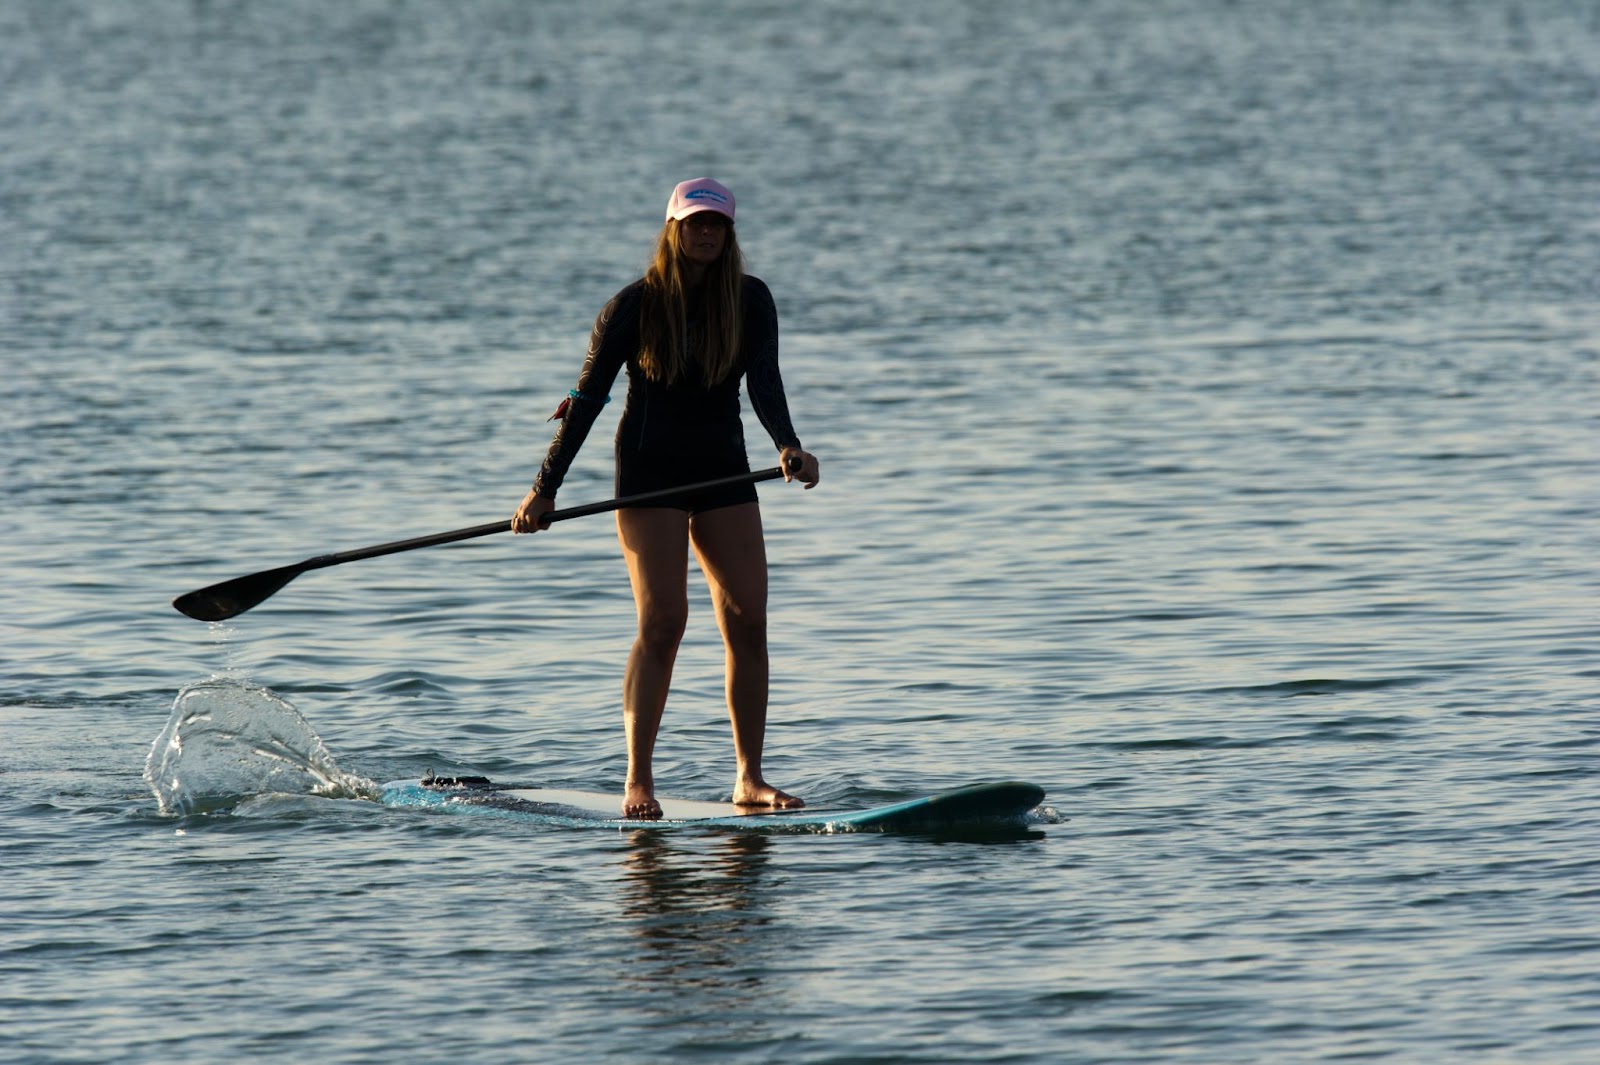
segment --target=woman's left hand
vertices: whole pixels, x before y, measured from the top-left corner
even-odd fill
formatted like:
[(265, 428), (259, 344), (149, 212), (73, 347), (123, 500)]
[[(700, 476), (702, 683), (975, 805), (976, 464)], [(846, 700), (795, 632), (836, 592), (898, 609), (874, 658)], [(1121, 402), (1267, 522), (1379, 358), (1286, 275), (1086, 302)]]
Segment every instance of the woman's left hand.
[[(784, 471), (785, 481), (800, 480), (806, 489), (814, 488), (820, 479), (820, 466), (815, 456), (799, 448), (793, 447), (785, 447), (780, 454), (780, 464)], [(797, 458), (798, 468), (793, 464)]]

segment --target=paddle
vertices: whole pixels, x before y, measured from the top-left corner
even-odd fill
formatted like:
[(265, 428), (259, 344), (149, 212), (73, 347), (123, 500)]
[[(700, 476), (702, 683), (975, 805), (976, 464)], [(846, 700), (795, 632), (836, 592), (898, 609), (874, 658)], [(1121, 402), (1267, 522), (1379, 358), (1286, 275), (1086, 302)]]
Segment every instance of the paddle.
[[(260, 604), (302, 573), (355, 561), (510, 531), (510, 519), (496, 522), (311, 558), (304, 561), (235, 578), (181, 595), (171, 602), (178, 611), (197, 620), (212, 622), (227, 620)], [(780, 466), (763, 470), (552, 511), (544, 517), (547, 523), (646, 504), (688, 492), (714, 489), (775, 479), (785, 475)]]

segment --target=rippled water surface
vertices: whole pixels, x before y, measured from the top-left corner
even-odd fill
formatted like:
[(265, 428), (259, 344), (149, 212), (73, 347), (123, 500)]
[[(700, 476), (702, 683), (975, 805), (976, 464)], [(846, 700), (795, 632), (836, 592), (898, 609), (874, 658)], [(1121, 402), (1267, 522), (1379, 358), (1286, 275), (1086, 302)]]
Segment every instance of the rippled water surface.
[[(1586, 1062), (1600, 1049), (1597, 681), (1600, 677), (1600, 404), (1600, 13), (1589, 3), (1160, 2), (622, 4), (14, 1), (0, 5), (0, 658), (1, 1058), (9, 1062), (428, 1061), (1028, 1062), (1243, 1061)], [(364, 785), (439, 770), (588, 790), (621, 788), (620, 674), (634, 615), (608, 517), (307, 573), (252, 613), (208, 627), (167, 605), (194, 587), (314, 555), (508, 517), (534, 474), (596, 309), (642, 268), (671, 183), (706, 172), (735, 188), (748, 263), (777, 293), (794, 421), (825, 470), (821, 487), (761, 486), (773, 582), (771, 777), (817, 801), (864, 805), (988, 778), (1037, 781), (1049, 806), (1027, 832), (989, 838), (581, 832), (382, 808)], [(656, 768), (664, 792), (714, 800), (732, 790), (719, 639), (698, 586)], [(209, 769), (198, 801), (165, 808), (147, 781), (196, 687), (231, 692), (230, 714), (184, 736)], [(605, 420), (562, 491), (568, 505), (611, 494)]]

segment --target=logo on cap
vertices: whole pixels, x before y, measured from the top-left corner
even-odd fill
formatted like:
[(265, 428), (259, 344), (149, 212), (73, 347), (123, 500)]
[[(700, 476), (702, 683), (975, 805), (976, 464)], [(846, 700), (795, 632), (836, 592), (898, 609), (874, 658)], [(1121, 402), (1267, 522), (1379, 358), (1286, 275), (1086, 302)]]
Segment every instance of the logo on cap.
[(728, 198), (712, 189), (706, 188), (701, 188), (692, 190), (684, 194), (685, 200), (710, 199), (720, 203), (726, 203)]

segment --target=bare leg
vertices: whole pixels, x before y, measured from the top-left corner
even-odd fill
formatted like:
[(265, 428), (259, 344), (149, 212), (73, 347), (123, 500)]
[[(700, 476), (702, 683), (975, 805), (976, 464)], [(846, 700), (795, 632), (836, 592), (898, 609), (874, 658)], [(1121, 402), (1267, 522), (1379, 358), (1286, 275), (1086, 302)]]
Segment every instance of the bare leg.
[(686, 580), (688, 545), (688, 519), (683, 511), (658, 508), (621, 509), (617, 513), (618, 536), (628, 565), (638, 618), (638, 634), (630, 652), (623, 683), (623, 710), (629, 766), (622, 812), (626, 817), (659, 818), (662, 812), (654, 796), (653, 752), (668, 694), (673, 667), (687, 620)]
[(762, 773), (762, 756), (768, 707), (767, 566), (758, 504), (746, 503), (697, 514), (690, 520), (690, 538), (707, 580), (726, 655), (726, 693), (732, 726), (737, 767), (733, 801), (738, 804), (787, 808), (803, 806), (803, 801), (766, 783)]

